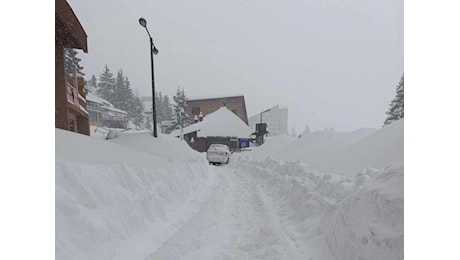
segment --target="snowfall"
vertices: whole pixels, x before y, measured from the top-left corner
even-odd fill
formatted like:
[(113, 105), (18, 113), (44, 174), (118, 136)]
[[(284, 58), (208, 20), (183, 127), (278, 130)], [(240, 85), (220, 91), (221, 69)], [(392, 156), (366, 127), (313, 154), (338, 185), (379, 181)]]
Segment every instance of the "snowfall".
[(104, 134), (92, 128), (91, 137), (57, 129), (55, 135), (55, 259), (309, 259), (313, 260), (404, 259), (404, 120), (402, 119), (380, 129), (360, 129), (348, 132), (318, 131), (305, 134), (300, 138), (284, 136), (268, 137), (263, 145), (246, 151), (233, 153), (229, 164), (218, 166), (208, 165), (205, 153), (198, 153), (177, 138), (161, 134), (154, 139), (151, 132), (126, 131), (109, 140), (104, 139)]

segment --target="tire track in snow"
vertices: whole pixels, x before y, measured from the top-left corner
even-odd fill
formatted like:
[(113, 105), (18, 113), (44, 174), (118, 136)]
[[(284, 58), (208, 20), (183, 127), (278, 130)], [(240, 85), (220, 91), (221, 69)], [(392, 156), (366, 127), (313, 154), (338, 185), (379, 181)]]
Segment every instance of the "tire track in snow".
[(220, 183), (216, 188), (210, 198), (196, 215), (189, 220), (180, 230), (161, 246), (157, 251), (150, 255), (147, 259), (302, 259), (303, 253), (297, 244), (295, 236), (284, 227), (275, 207), (269, 203), (269, 198), (257, 187), (258, 183), (252, 178), (250, 173), (246, 172), (240, 168), (236, 169), (231, 164), (212, 168), (220, 177)]

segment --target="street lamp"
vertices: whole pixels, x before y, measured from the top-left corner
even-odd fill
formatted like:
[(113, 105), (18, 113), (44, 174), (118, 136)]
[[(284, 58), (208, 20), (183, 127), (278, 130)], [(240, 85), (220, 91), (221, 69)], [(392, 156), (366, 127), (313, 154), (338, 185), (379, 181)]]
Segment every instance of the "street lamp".
[(262, 121), (262, 114), (267, 112), (271, 111), (270, 109), (266, 109), (260, 113), (260, 124), (257, 124), (256, 127), (256, 136), (257, 142), (260, 146), (261, 145), (264, 143), (263, 136), (267, 133), (266, 130), (266, 124), (263, 124)]
[(260, 123), (262, 123), (262, 114), (266, 112), (269, 112), (270, 110), (271, 109), (266, 109), (266, 110), (261, 112), (260, 115)]
[(146, 29), (147, 32), (150, 39), (150, 45), (151, 63), (151, 67), (152, 87), (152, 102), (153, 122), (154, 128), (153, 135), (156, 139), (157, 135), (157, 128), (156, 115), (155, 94), (154, 72), (154, 56), (152, 55), (157, 55), (159, 51), (158, 50), (155, 46), (153, 42), (153, 40), (148, 30), (147, 26), (147, 22), (143, 17), (139, 18), (139, 24)]

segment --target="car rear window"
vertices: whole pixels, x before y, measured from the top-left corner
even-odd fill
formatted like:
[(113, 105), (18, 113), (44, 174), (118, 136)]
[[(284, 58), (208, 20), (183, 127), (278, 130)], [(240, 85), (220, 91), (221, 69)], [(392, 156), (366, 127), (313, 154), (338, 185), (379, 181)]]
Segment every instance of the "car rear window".
[(210, 146), (209, 149), (210, 150), (218, 150), (223, 151), (227, 150), (227, 149), (226, 145), (216, 145), (214, 144)]

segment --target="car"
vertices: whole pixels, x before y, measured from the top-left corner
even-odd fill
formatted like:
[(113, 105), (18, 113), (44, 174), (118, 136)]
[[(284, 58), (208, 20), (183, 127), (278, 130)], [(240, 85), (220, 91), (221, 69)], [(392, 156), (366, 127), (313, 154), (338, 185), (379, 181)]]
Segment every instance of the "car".
[(223, 144), (211, 144), (208, 149), (206, 157), (210, 165), (211, 164), (222, 164), (224, 163), (228, 165), (231, 154), (231, 152), (228, 146)]

